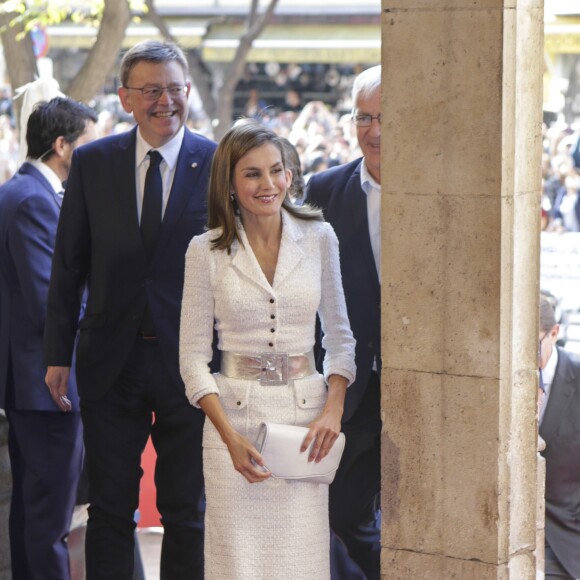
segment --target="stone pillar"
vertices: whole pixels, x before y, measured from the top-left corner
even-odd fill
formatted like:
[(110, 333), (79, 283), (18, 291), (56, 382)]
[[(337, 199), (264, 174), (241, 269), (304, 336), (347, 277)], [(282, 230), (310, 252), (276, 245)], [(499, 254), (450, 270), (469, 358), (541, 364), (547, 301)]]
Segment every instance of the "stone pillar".
[(535, 577), (536, 486), (536, 423), (541, 121), (543, 42), (543, 0), (382, 0), (382, 191), (383, 195), (382, 230), (382, 337), (383, 375), (382, 503), (383, 509), (382, 577), (388, 579), (531, 579)]

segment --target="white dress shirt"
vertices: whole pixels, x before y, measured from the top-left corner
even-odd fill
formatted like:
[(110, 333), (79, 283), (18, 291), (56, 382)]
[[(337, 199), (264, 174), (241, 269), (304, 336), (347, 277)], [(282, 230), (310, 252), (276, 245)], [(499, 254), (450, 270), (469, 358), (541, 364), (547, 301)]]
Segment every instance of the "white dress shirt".
[(553, 346), (551, 355), (546, 365), (542, 371), (542, 378), (544, 390), (544, 394), (541, 401), (539, 412), (538, 422), (541, 424), (550, 394), (551, 388), (553, 382), (558, 361), (558, 352), (556, 346)]
[(147, 171), (149, 167), (149, 158), (148, 153), (152, 148), (159, 152), (163, 159), (160, 165), (160, 169), (163, 187), (162, 211), (162, 215), (164, 215), (168, 201), (175, 173), (176, 166), (184, 135), (184, 129), (183, 126), (173, 139), (159, 148), (155, 148), (148, 144), (141, 134), (140, 129), (137, 130), (136, 147), (136, 182), (137, 200), (138, 218), (140, 223), (142, 210), (145, 180)]
[(366, 166), (366, 162), (363, 161), (361, 171), (361, 186), (367, 197), (367, 209), (370, 239), (376, 267), (380, 281), (381, 273), (381, 187), (370, 174)]
[(47, 180), (57, 195), (62, 198), (63, 194), (63, 187), (62, 183), (60, 179), (52, 169), (45, 163), (37, 159), (28, 158), (27, 161), (29, 163), (39, 171)]

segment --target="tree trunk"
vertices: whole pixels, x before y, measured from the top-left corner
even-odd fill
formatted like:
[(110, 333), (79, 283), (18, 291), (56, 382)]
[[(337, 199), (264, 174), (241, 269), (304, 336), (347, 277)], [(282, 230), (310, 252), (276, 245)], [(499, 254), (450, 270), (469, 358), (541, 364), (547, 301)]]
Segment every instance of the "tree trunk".
[(218, 93), (217, 110), (217, 124), (214, 129), (215, 140), (219, 142), (223, 136), (229, 129), (233, 119), (233, 105), (235, 89), (243, 73), (248, 54), (252, 47), (254, 41), (261, 33), (270, 20), (272, 15), (279, 0), (270, 0), (266, 10), (261, 15), (257, 15), (258, 0), (252, 0), (251, 9), (246, 23), (247, 29), (240, 39), (234, 58), (227, 68), (223, 85)]
[(115, 66), (117, 57), (121, 47), (130, 18), (129, 0), (105, 0), (103, 16), (96, 40), (82, 68), (67, 89), (67, 94), (78, 101), (87, 102), (97, 94), (104, 84), (108, 73)]
[[(5, 28), (1, 35), (2, 43), (7, 70), (13, 93), (17, 88), (35, 80), (38, 76), (37, 62), (34, 54), (32, 42), (30, 34), (26, 34), (22, 39), (17, 40), (17, 36), (22, 33), (23, 29), (22, 25), (10, 26), (10, 22), (19, 15), (13, 13), (0, 15), (0, 25)], [(19, 122), (21, 103), (21, 99), (14, 101), (14, 114), (18, 126)], [(5, 4), (7, 0), (1, 0), (0, 4)]]

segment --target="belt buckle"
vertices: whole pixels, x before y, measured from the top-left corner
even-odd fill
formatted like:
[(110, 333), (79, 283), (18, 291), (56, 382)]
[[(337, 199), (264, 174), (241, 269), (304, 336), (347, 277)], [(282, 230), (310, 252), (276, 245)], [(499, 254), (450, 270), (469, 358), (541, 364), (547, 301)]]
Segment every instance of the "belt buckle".
[(260, 376), (260, 384), (264, 386), (276, 386), (288, 384), (288, 353), (262, 353), (260, 356), (261, 363)]

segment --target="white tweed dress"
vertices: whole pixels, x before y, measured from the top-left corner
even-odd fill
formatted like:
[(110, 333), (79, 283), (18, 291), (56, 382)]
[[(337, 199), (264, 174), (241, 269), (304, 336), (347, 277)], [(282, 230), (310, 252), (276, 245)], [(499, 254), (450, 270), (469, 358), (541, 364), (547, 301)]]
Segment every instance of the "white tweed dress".
[[(241, 229), (243, 245), (234, 242), (230, 256), (224, 251), (211, 251), (210, 242), (217, 234), (211, 231), (193, 239), (187, 252), (180, 341), (180, 364), (188, 398), (193, 405), (209, 393), (217, 393), (233, 427), (254, 443), (260, 422), (265, 420), (290, 424), (307, 425), (320, 414), (326, 400), (325, 376), (340, 374), (352, 382), (355, 376), (354, 353), (355, 342), (349, 327), (341, 281), (337, 238), (329, 223), (298, 220), (282, 209), (283, 232), (274, 282), (269, 285)], [(203, 444), (206, 495), (205, 580), (324, 580), (330, 578), (329, 561), (328, 486), (269, 478), (265, 483), (250, 484), (234, 469), (228, 450), (210, 421), (206, 419)], [(265, 352), (308, 353), (314, 346), (317, 310), (325, 333), (323, 344), (326, 351), (323, 376), (317, 373), (282, 386), (262, 386), (259, 381), (228, 378), (208, 371), (214, 322), (218, 333), (220, 350), (243, 354), (257, 354)]]

